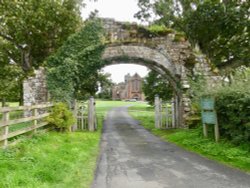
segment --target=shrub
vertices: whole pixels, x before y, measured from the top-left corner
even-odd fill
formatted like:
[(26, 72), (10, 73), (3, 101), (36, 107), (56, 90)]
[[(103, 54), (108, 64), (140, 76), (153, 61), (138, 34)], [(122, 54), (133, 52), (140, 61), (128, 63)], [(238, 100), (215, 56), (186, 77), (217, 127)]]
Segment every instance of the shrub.
[(75, 120), (73, 114), (68, 108), (66, 104), (62, 103), (57, 103), (53, 108), (53, 109), (52, 113), (48, 116), (47, 120), (49, 123), (50, 124), (61, 131), (61, 132), (65, 131), (69, 131), (69, 129), (75, 122)]
[(250, 149), (250, 94), (250, 68), (242, 69), (244, 68), (239, 68), (236, 72), (232, 80), (231, 84), (225, 85), (227, 86), (220, 87), (213, 91), (211, 94), (216, 97), (216, 107), (221, 136), (229, 140), (233, 143), (237, 145), (246, 145)]
[(235, 144), (239, 145), (240, 144), (250, 144), (250, 97), (249, 93), (245, 92), (245, 93), (233, 90), (220, 90), (216, 95), (216, 106), (221, 136), (230, 140)]

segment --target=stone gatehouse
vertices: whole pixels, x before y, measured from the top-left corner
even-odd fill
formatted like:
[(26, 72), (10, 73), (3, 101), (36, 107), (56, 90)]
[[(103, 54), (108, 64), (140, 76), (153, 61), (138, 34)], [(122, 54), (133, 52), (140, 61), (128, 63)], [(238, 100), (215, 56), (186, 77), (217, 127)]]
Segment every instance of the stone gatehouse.
[(140, 75), (136, 73), (132, 76), (129, 74), (125, 75), (124, 80), (124, 82), (122, 82), (113, 86), (112, 91), (112, 99), (115, 100), (131, 100), (129, 99), (144, 100), (145, 98), (144, 94), (142, 91), (142, 86), (143, 80), (140, 76)]

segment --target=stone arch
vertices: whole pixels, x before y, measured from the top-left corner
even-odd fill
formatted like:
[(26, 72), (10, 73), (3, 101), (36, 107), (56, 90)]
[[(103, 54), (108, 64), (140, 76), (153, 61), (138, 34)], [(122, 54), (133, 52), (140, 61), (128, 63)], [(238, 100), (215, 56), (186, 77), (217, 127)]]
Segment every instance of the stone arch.
[(129, 63), (143, 65), (151, 69), (156, 71), (169, 81), (170, 85), (173, 87), (175, 95), (175, 103), (176, 101), (175, 109), (176, 113), (175, 121), (178, 126), (183, 126), (183, 120), (184, 109), (182, 101), (182, 89), (178, 87), (180, 87), (181, 77), (181, 73), (179, 68), (176, 68), (177, 65), (171, 62), (171, 60), (165, 55), (159, 51), (155, 49), (146, 46), (136, 45), (135, 44), (131, 45), (126, 45), (122, 44), (120, 45), (112, 46), (107, 46), (102, 55), (102, 59), (105, 61), (104, 66), (115, 64), (125, 63)]
[(170, 83), (174, 89), (177, 95), (178, 95), (182, 94), (178, 87), (178, 83), (180, 82), (180, 73), (176, 67), (176, 65), (171, 62), (171, 60), (162, 53), (156, 50), (146, 46), (136, 45), (119, 45), (115, 46), (107, 46), (103, 53), (102, 58), (105, 62), (105, 66), (107, 65), (123, 63), (129, 63), (143, 65), (153, 70), (154, 70), (165, 77)]
[[(148, 30), (135, 24), (129, 24), (116, 21), (112, 19), (104, 19), (102, 20), (106, 36), (105, 41), (109, 41), (103, 53), (102, 57), (105, 62), (103, 66), (122, 63), (130, 63), (144, 65), (151, 69), (156, 71), (169, 81), (174, 89), (176, 96), (175, 101), (177, 101), (178, 115), (180, 119), (178, 121), (178, 126), (183, 126), (185, 118), (190, 111), (190, 100), (188, 97), (188, 92), (186, 92), (190, 86), (188, 85), (187, 74), (203, 72), (208, 73), (209, 66), (206, 59), (202, 57), (197, 59), (199, 63), (193, 62), (193, 57), (198, 58), (192, 51), (190, 44), (186, 39), (178, 40), (178, 36), (176, 32), (167, 32), (163, 35), (153, 34)], [(47, 92), (45, 80), (43, 75), (45, 71), (41, 71), (41, 76), (39, 70), (35, 72), (35, 77), (28, 79), (24, 82), (24, 104), (28, 105), (33, 103), (46, 102), (47, 98), (44, 93)]]

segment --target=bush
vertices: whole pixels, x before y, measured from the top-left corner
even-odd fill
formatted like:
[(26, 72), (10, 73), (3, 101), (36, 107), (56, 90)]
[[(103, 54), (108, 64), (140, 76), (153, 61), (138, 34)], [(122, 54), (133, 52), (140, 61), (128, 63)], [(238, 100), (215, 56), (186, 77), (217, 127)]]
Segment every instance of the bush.
[(50, 124), (61, 131), (61, 132), (65, 131), (69, 131), (70, 127), (75, 123), (75, 120), (73, 114), (68, 108), (66, 104), (62, 103), (58, 103), (53, 107), (53, 111), (52, 112), (47, 119), (47, 120), (49, 123)]
[(220, 87), (213, 91), (211, 94), (216, 97), (216, 107), (221, 136), (229, 140), (233, 143), (237, 145), (246, 145), (249, 150), (250, 148), (250, 90), (250, 68), (239, 68), (236, 72), (232, 80), (231, 84), (225, 85), (227, 86)]
[(230, 140), (235, 144), (239, 145), (240, 144), (249, 144), (250, 146), (250, 97), (249, 93), (245, 93), (232, 90), (230, 91), (231, 90), (226, 91), (222, 90), (216, 94), (216, 106), (221, 136), (226, 138)]

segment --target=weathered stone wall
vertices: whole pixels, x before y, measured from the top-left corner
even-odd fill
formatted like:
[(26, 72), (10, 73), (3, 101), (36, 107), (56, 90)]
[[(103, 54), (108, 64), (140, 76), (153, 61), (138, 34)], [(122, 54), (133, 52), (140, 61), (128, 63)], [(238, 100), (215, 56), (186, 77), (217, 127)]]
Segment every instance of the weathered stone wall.
[(39, 68), (39, 69), (34, 71), (34, 76), (32, 77), (30, 77), (23, 82), (23, 95), (24, 105), (27, 106), (31, 106), (31, 105), (44, 103), (48, 101), (48, 92), (46, 84), (45, 72), (44, 68)]
[(181, 70), (186, 61), (192, 53), (191, 44), (186, 40), (176, 41), (176, 33), (174, 32), (167, 34), (164, 36), (145, 36), (141, 28), (135, 24), (130, 25), (129, 27), (127, 23), (117, 22), (112, 19), (103, 19), (104, 27), (107, 33), (108, 39), (110, 42), (108, 49), (104, 53), (104, 58), (106, 59), (116, 55), (115, 53), (122, 53), (122, 51), (126, 51), (123, 53), (126, 55), (128, 54), (139, 58), (141, 57), (145, 57), (145, 60), (152, 60), (160, 64), (168, 70), (174, 75), (181, 75), (182, 70)]

